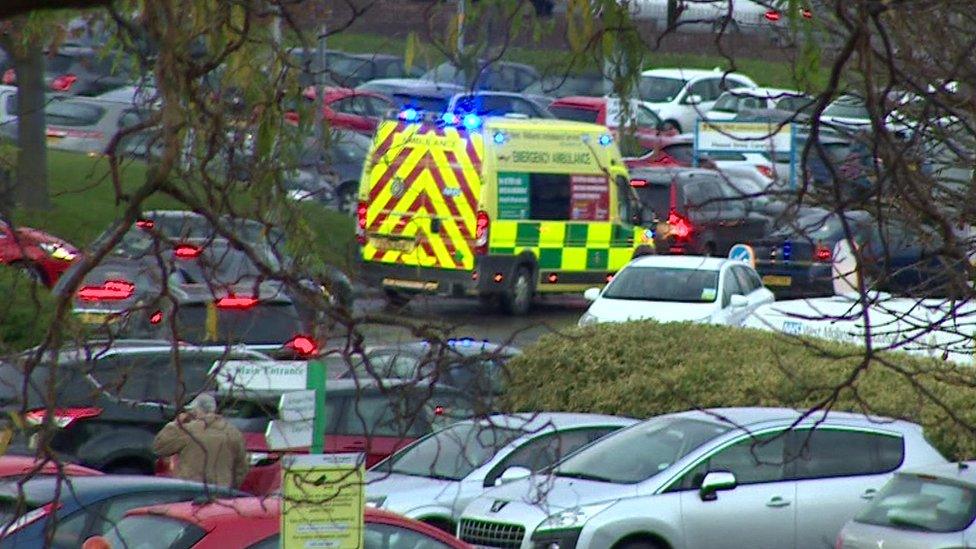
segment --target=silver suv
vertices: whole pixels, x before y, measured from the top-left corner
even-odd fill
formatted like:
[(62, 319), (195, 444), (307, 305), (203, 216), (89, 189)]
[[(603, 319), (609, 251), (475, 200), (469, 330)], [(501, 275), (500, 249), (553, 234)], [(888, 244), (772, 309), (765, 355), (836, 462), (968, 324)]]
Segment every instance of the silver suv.
[(743, 408), (684, 412), (657, 417), (610, 435), (566, 458), (546, 477), (517, 481), (488, 491), (465, 508), (458, 526), (459, 538), (479, 546), (510, 548), (583, 548), (605, 549), (830, 547), (844, 523), (855, 515), (899, 468), (946, 461), (923, 437), (921, 426), (906, 422), (838, 412), (818, 413), (802, 420), (799, 412), (787, 409)]

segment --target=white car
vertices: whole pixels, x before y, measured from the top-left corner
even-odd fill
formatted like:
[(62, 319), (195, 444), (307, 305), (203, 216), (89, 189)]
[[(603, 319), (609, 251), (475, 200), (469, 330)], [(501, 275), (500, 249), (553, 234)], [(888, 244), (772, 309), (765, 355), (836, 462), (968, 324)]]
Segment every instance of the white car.
[(721, 258), (694, 256), (661, 255), (642, 257), (633, 261), (619, 271), (604, 289), (590, 288), (583, 295), (593, 303), (579, 321), (580, 326), (609, 322), (649, 319), (664, 322), (694, 321), (738, 326), (758, 307), (775, 301), (773, 293), (764, 287), (758, 273), (745, 262)]
[(746, 75), (725, 72), (720, 69), (709, 70), (676, 68), (678, 69), (651, 69), (643, 72), (638, 87), (640, 99), (660, 117), (665, 129), (673, 129), (679, 132), (694, 132), (696, 121), (712, 108), (715, 102), (723, 92), (732, 89), (748, 87), (756, 87), (756, 83)]
[(467, 504), (490, 488), (519, 479), (548, 468), (576, 450), (620, 429), (638, 423), (634, 419), (596, 414), (540, 412), (504, 415), (492, 415), (482, 419), (461, 421), (417, 441), (377, 464), (367, 474), (367, 504), (385, 509), (453, 531), (461, 512)]
[(750, 112), (758, 111), (775, 110), (793, 112), (798, 112), (813, 104), (813, 98), (799, 91), (775, 88), (755, 88), (748, 87), (734, 89), (724, 92), (704, 116), (711, 121), (730, 121)]

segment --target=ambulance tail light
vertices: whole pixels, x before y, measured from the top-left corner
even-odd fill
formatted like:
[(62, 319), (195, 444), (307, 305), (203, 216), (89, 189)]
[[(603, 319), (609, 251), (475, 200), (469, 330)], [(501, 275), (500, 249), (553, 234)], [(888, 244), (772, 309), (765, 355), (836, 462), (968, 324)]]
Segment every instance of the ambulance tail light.
[(361, 200), (358, 204), (356, 212), (357, 218), (357, 224), (356, 237), (359, 244), (364, 246), (367, 242), (366, 232), (367, 202)]
[(486, 211), (479, 210), (476, 216), (475, 251), (475, 255), (486, 255), (488, 251), (488, 246), (490, 223), (490, 218)]

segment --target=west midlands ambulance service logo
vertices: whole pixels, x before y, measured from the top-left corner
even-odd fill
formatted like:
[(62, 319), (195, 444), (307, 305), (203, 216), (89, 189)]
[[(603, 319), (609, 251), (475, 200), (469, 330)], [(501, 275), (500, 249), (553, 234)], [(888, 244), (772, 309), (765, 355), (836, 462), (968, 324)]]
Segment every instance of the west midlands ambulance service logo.
[(405, 186), (402, 178), (396, 177), (393, 181), (391, 185), (391, 193), (394, 198), (399, 198), (403, 195), (405, 190)]

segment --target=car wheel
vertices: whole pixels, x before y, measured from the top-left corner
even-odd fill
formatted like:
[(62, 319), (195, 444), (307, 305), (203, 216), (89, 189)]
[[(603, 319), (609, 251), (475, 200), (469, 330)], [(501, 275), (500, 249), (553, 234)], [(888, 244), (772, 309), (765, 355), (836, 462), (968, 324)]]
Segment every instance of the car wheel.
[(519, 316), (527, 314), (531, 307), (532, 301), (534, 294), (534, 284), (532, 278), (532, 272), (530, 268), (526, 266), (519, 266), (511, 288), (500, 296), (500, 302), (502, 310), (507, 314)]
[(717, 255), (717, 248), (714, 242), (708, 242), (705, 246), (703, 251), (703, 255), (707, 257), (713, 257)]
[(666, 546), (650, 540), (635, 540), (626, 542), (615, 547), (615, 549), (665, 549)]
[(341, 185), (336, 195), (337, 207), (339, 211), (348, 213), (352, 216), (356, 216), (357, 202), (357, 182), (347, 182)]
[(669, 119), (663, 122), (661, 126), (663, 131), (671, 131), (676, 132), (680, 134), (681, 132), (681, 126), (677, 121)]

